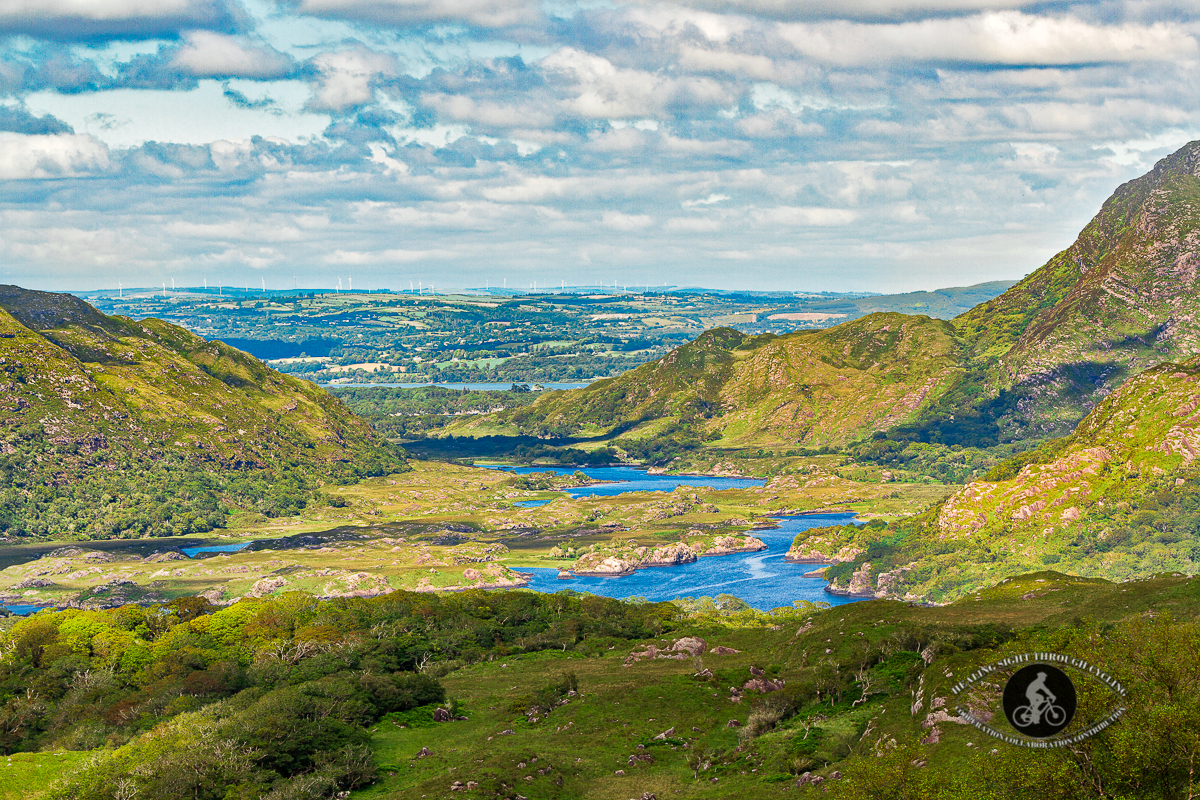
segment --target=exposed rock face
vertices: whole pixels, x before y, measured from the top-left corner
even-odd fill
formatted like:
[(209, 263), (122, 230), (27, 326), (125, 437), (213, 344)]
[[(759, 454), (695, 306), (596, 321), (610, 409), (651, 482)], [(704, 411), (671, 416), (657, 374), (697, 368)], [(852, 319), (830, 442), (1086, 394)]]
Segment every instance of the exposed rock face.
[(672, 645), (671, 650), (677, 652), (686, 652), (692, 656), (698, 656), (703, 654), (707, 650), (707, 645), (705, 641), (698, 637), (685, 637), (678, 640)]
[(741, 552), (754, 552), (767, 549), (767, 545), (760, 539), (748, 535), (739, 537), (737, 536), (725, 535), (715, 537), (708, 543), (694, 543), (690, 546), (698, 555), (704, 557), (726, 555)]
[[(428, 578), (422, 578), (415, 590), (419, 592), (452, 591), (462, 591), (468, 589), (492, 589), (515, 588), (527, 585), (530, 579), (529, 574), (515, 571), (497, 564), (488, 564), (483, 570), (468, 568), (463, 571), (462, 583), (452, 586), (436, 587), (431, 585)], [(390, 586), (386, 591), (391, 591)]]
[(864, 563), (852, 575), (848, 586), (841, 586), (836, 582), (832, 582), (825, 587), (825, 591), (831, 594), (839, 596), (864, 597), (874, 597), (875, 593), (872, 588), (871, 577), (871, 563)]
[(800, 532), (795, 538), (784, 559), (792, 563), (809, 563), (832, 564), (850, 562), (863, 552), (863, 548), (855, 541), (854, 532), (841, 526), (816, 528)]
[(342, 597), (373, 597), (390, 593), (392, 588), (386, 577), (365, 572), (343, 574), (337, 579), (323, 584), (321, 597), (325, 598)]
[(680, 542), (662, 547), (654, 548), (643, 558), (638, 563), (638, 567), (673, 566), (692, 562), (696, 560), (696, 553), (684, 543)]
[(687, 540), (659, 546), (639, 546), (633, 543), (583, 554), (570, 569), (574, 574), (588, 576), (620, 576), (630, 574), (637, 569), (653, 567), (668, 567), (694, 562), (699, 557), (727, 555), (739, 552), (751, 552), (766, 549), (766, 544), (753, 536), (719, 535), (704, 535), (696, 531)]
[[(650, 660), (659, 659), (684, 660), (698, 656), (704, 653), (707, 648), (707, 643), (699, 637), (684, 637), (672, 643), (670, 647), (664, 649), (652, 644), (630, 653), (625, 660), (623, 666), (628, 666), (644, 659)], [(717, 648), (721, 650), (731, 652), (727, 648)]]
[(261, 598), (289, 585), (289, 581), (282, 577), (277, 576), (261, 579), (254, 584), (246, 594), (250, 597)]
[(605, 557), (601, 554), (588, 554), (578, 560), (572, 569), (575, 574), (587, 576), (617, 576), (631, 574), (635, 571), (635, 564), (615, 556), (609, 556)]

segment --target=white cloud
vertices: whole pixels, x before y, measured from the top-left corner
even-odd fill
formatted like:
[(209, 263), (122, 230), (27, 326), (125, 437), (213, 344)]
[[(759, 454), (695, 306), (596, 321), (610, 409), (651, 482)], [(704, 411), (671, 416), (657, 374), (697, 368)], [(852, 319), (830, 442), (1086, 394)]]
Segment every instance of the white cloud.
[(393, 54), (373, 51), (362, 46), (355, 49), (321, 53), (313, 58), (312, 62), (320, 74), (319, 80), (313, 85), (313, 94), (307, 105), (310, 110), (339, 112), (355, 106), (371, 103), (375, 98), (373, 82), (376, 77), (383, 75), (392, 76), (398, 73), (397, 59)]
[(640, 230), (651, 226), (654, 222), (654, 218), (645, 214), (629, 214), (613, 211), (605, 211), (602, 215), (602, 221), (605, 226), (619, 231), (631, 231)]
[(467, 95), (440, 92), (422, 95), (422, 103), (437, 110), (440, 116), (457, 122), (478, 123), (494, 127), (507, 128), (548, 126), (553, 120), (553, 116), (545, 106), (527, 102), (505, 102), (475, 98)]
[(814, 207), (778, 207), (757, 210), (752, 213), (753, 218), (760, 224), (814, 227), (832, 227), (848, 225), (859, 219), (859, 213), (853, 210), (845, 209)]
[(301, 0), (293, 6), (298, 13), (323, 17), (356, 20), (384, 26), (407, 26), (434, 23), (463, 22), (486, 28), (505, 27), (534, 22), (541, 17), (540, 4), (535, 0)]
[(459, 255), (455, 251), (446, 249), (430, 249), (420, 250), (398, 249), (388, 249), (379, 251), (363, 251), (337, 250), (326, 257), (325, 261), (330, 264), (351, 265), (384, 265), (388, 263), (411, 263), (429, 260), (442, 260)]
[(257, 79), (277, 78), (286, 75), (293, 67), (292, 59), (268, 46), (252, 44), (244, 39), (205, 31), (192, 31), (185, 35), (186, 43), (177, 52), (172, 61), (173, 66), (198, 77), (237, 77)]
[(1072, 17), (1045, 17), (1004, 10), (958, 19), (936, 19), (896, 24), (863, 24), (841, 21), (825, 23), (779, 25), (779, 34), (802, 55), (830, 64), (847, 65), (881, 64), (891, 61), (939, 61), (1015, 65), (1054, 65), (1167, 60), (1195, 56), (1198, 48), (1193, 36), (1176, 24), (1148, 24), (1095, 25)]
[(836, 3), (829, 0), (680, 0), (683, 5), (722, 12), (743, 14), (785, 20), (844, 18), (855, 19), (895, 19), (940, 14), (956, 14), (1001, 9), (1013, 9), (1038, 5), (1037, 0), (840, 0)]
[(102, 171), (108, 168), (110, 161), (108, 148), (90, 135), (63, 134), (51, 135), (24, 135), (0, 132), (0, 179), (11, 180), (69, 177), (80, 176)]
[(563, 106), (575, 115), (593, 119), (623, 119), (659, 116), (671, 103), (716, 108), (726, 107), (736, 101), (736, 91), (707, 77), (687, 76), (676, 78), (641, 70), (618, 67), (606, 58), (567, 46), (546, 57), (540, 64), (548, 72), (557, 73), (571, 83), (574, 96), (563, 101)]
[(0, 4), (0, 32), (21, 33), (53, 39), (92, 38), (143, 38), (174, 34), (181, 30), (204, 28), (230, 31), (245, 24), (244, 12), (234, 0), (3, 0)]

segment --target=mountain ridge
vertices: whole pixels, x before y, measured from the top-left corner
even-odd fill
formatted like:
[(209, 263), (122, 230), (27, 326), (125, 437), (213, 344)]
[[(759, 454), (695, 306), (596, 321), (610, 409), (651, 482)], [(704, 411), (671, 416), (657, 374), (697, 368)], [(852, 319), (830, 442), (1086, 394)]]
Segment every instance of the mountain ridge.
[[(878, 361), (857, 359), (851, 340), (871, 338), (880, 318), (874, 314), (821, 330), (742, 338), (703, 335), (656, 362), (566, 395), (547, 396), (526, 409), (450, 424), (447, 435), (611, 436), (615, 444), (671, 434), (720, 446), (836, 446), (905, 425), (921, 440), (985, 444), (1065, 435), (1108, 393), (1141, 371), (1163, 361), (1188, 358), (1200, 348), (1200, 294), (1196, 275), (1200, 264), (1200, 140), (1159, 161), (1148, 174), (1119, 186), (1071, 245), (1007, 291), (953, 319), (937, 334), (929, 317), (895, 314), (889, 323), (916, 331), (929, 349), (907, 348), (908, 370), (888, 364), (885, 350), (872, 350)], [(809, 362), (784, 369), (796, 391), (742, 391), (751, 372), (771, 373), (760, 364), (781, 348), (804, 353)], [(795, 416), (813, 390), (809, 376), (825, 373), (833, 361), (846, 368), (822, 394), (823, 411), (812, 411), (816, 426), (775, 424), (776, 416)], [(718, 339), (728, 346), (720, 370), (667, 376), (673, 365), (699, 348), (711, 349)], [(623, 397), (640, 394), (647, 379), (662, 391), (676, 384), (679, 403), (660, 397), (636, 415), (616, 412)], [(876, 391), (880, 406), (919, 395), (917, 406), (901, 402), (904, 414), (872, 414), (864, 391)], [(931, 359), (943, 365), (941, 378), (931, 381), (919, 362)], [(821, 417), (849, 420), (840, 430), (823, 430)], [(877, 390), (899, 382), (907, 391)], [(607, 404), (613, 412), (596, 415), (592, 411)], [(704, 383), (702, 392), (688, 383), (688, 378)]]
[[(367, 425), (317, 386), (274, 372), (253, 357), (161, 321), (104, 316), (75, 297), (2, 286), (0, 294), (0, 460), (0, 529), (35, 535), (113, 535), (132, 532), (176, 533), (210, 529), (235, 509), (255, 506), (271, 515), (305, 501), (320, 483), (404, 468), (402, 460), (389, 447), (377, 441)], [(138, 469), (155, 474), (159, 486), (149, 518), (139, 517), (131, 501), (99, 499), (124, 493), (139, 494)], [(180, 500), (178, 513), (170, 509), (169, 485), (175, 478), (206, 499)], [(244, 478), (257, 485), (232, 492), (243, 497), (227, 503), (231, 481)], [(34, 487), (39, 481), (62, 491), (44, 498)], [(127, 525), (134, 517), (146, 524)], [(278, 502), (263, 504), (274, 493)]]

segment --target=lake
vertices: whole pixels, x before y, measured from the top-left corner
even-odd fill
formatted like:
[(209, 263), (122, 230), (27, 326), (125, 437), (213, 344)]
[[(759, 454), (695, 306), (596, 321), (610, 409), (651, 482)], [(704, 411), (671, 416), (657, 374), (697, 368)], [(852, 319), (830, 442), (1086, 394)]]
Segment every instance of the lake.
[(237, 552), (249, 546), (250, 542), (243, 543), (192, 547), (186, 547), (180, 548), (180, 551), (188, 557), (193, 558), (199, 553), (226, 553)]
[[(433, 387), (457, 390), (488, 391), (506, 391), (511, 390), (513, 383), (507, 383), (361, 383), (326, 383), (320, 385), (331, 388), (361, 388), (380, 387), (413, 389), (418, 388)], [(586, 388), (590, 383), (540, 383), (545, 390), (565, 390)], [(523, 383), (531, 388), (534, 383)]]
[(804, 574), (824, 566), (819, 564), (793, 564), (784, 561), (784, 557), (797, 533), (811, 528), (845, 524), (854, 518), (854, 513), (779, 517), (780, 528), (750, 532), (769, 546), (767, 551), (703, 558), (687, 565), (644, 569), (623, 577), (578, 577), (567, 580), (557, 579), (558, 569), (521, 567), (520, 571), (534, 575), (528, 587), (541, 592), (552, 593), (567, 589), (615, 598), (643, 597), (651, 601), (665, 601), (678, 597), (729, 594), (740, 598), (755, 608), (764, 611), (783, 606), (790, 606), (794, 600), (820, 601), (840, 605), (860, 599), (835, 596), (824, 592), (825, 580), (821, 578), (804, 578)]
[(765, 485), (765, 479), (718, 477), (699, 475), (651, 475), (646, 470), (625, 466), (585, 467), (514, 467), (499, 465), (477, 464), (479, 466), (522, 474), (553, 472), (560, 475), (568, 475), (578, 471), (595, 480), (610, 482), (589, 486), (566, 488), (562, 490), (573, 498), (592, 496), (612, 496), (630, 492), (658, 491), (669, 492), (680, 486), (693, 487), (706, 487), (718, 489), (745, 488)]

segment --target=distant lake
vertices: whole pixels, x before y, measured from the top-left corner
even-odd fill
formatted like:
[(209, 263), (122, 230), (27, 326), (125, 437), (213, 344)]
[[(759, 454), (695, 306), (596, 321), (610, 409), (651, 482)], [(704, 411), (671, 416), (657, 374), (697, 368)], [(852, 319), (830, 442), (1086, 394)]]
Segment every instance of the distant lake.
[(750, 532), (769, 546), (767, 551), (701, 558), (692, 563), (680, 566), (644, 569), (623, 577), (580, 577), (562, 580), (557, 578), (558, 570), (550, 568), (522, 568), (518, 571), (534, 574), (528, 588), (551, 594), (567, 589), (615, 598), (643, 597), (651, 601), (664, 601), (679, 597), (715, 596), (719, 594), (729, 594), (740, 598), (755, 608), (764, 611), (783, 606), (790, 606), (794, 600), (820, 601), (840, 605), (862, 599), (834, 596), (824, 592), (825, 580), (821, 578), (803, 578), (804, 574), (824, 566), (819, 564), (794, 564), (783, 561), (784, 557), (797, 533), (811, 528), (846, 524), (855, 518), (854, 513), (778, 517), (781, 528), (773, 530), (758, 530)]
[(219, 552), (237, 552), (247, 547), (251, 542), (246, 542), (242, 543), (218, 545), (190, 547), (180, 548), (180, 551), (188, 557), (193, 559), (198, 553)]
[(704, 487), (719, 489), (745, 488), (765, 485), (765, 479), (719, 477), (699, 475), (651, 475), (646, 470), (625, 466), (589, 467), (515, 467), (500, 465), (477, 464), (477, 466), (523, 474), (552, 472), (561, 475), (568, 475), (578, 471), (595, 480), (611, 482), (589, 486), (561, 489), (574, 498), (590, 496), (612, 496), (630, 492), (662, 491), (671, 493), (677, 486)]
[[(407, 389), (433, 387), (457, 390), (488, 391), (507, 391), (512, 388), (513, 382), (506, 383), (324, 383), (319, 385), (328, 388), (367, 388), (374, 387), (407, 388)], [(547, 390), (565, 390), (585, 388), (591, 384), (588, 383), (538, 383)], [(532, 387), (534, 383), (524, 382), (517, 382)]]
[(12, 614), (19, 616), (25, 616), (36, 612), (48, 607), (44, 605), (14, 604), (0, 606)]

